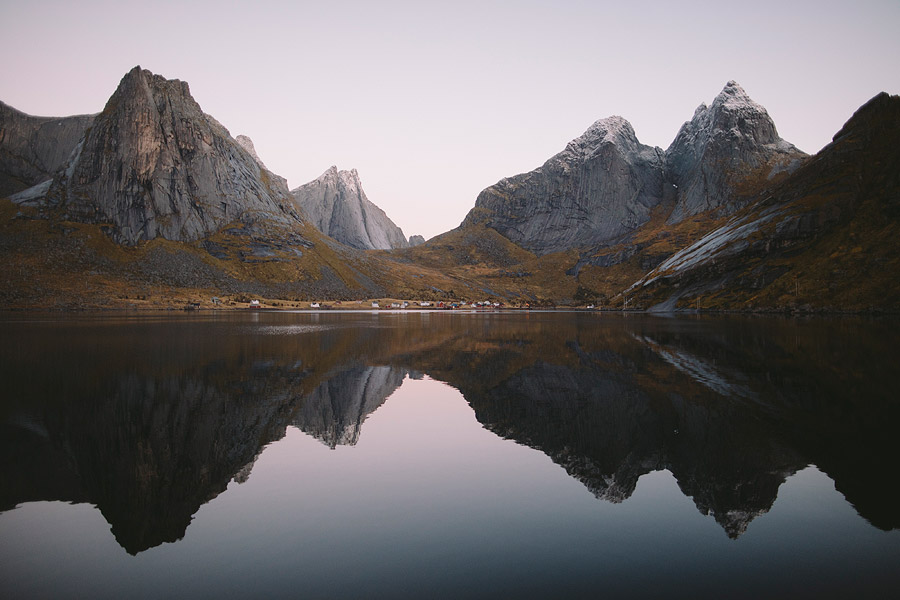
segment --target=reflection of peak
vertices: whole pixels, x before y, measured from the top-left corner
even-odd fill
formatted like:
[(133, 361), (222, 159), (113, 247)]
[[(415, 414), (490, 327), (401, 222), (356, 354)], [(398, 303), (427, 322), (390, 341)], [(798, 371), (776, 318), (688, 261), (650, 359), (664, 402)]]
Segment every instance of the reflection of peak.
[(249, 478), (253, 468), (255, 466), (256, 462), (263, 450), (262, 446), (255, 456), (235, 473), (233, 479), (236, 483), (241, 484), (245, 483)]
[[(662, 397), (652, 395), (652, 387), (638, 383), (639, 373), (632, 374), (626, 356), (607, 351), (594, 355), (573, 344), (582, 366), (574, 369), (537, 361), (486, 390), (461, 388), (484, 426), (499, 435), (544, 452), (599, 499), (619, 503), (631, 497), (641, 475), (666, 468), (672, 473), (685, 496), (691, 497), (700, 512), (713, 516), (729, 537), (736, 538), (744, 532), (752, 519), (770, 509), (786, 476), (805, 464), (790, 450), (772, 441), (762, 421), (752, 417), (759, 403), (734, 402), (732, 379), (742, 379), (720, 365), (685, 352), (680, 346), (655, 343), (654, 375), (672, 383)], [(649, 343), (647, 336), (629, 335), (637, 350)], [(620, 365), (627, 370), (591, 367), (595, 358), (607, 365)], [(662, 374), (686, 371), (690, 379)], [(470, 373), (475, 382), (482, 378), (478, 373)], [(713, 410), (703, 399), (713, 400)], [(700, 402), (688, 401), (693, 396)]]
[(564, 468), (570, 476), (581, 483), (598, 499), (617, 504), (627, 500), (634, 493), (638, 481), (641, 476), (654, 470), (654, 466), (643, 463), (636, 466), (625, 462), (615, 471), (611, 473), (606, 473), (588, 457), (571, 454), (563, 453), (551, 458), (557, 463)]
[(752, 520), (768, 512), (767, 508), (754, 511), (740, 510), (731, 509), (721, 514), (711, 513), (718, 524), (721, 525), (730, 539), (736, 539), (746, 532), (747, 528)]
[(710, 472), (733, 468), (737, 472), (731, 473), (723, 473), (712, 478), (708, 473), (703, 474), (706, 480), (701, 482), (693, 478), (700, 474), (694, 473), (678, 482), (685, 494), (693, 497), (694, 502), (700, 512), (713, 517), (731, 539), (736, 539), (745, 533), (750, 523), (756, 518), (768, 512), (774, 503), (781, 485), (800, 468), (797, 457), (787, 457), (781, 470), (764, 472), (765, 463), (779, 460), (778, 456), (766, 457), (756, 456), (749, 458), (763, 464), (736, 466), (739, 462), (733, 458), (726, 458), (720, 465), (715, 458), (710, 458), (705, 468)]
[(96, 377), (87, 383), (74, 366), (59, 379), (67, 384), (58, 392), (59, 404), (46, 404), (35, 426), (0, 425), (0, 451), (18, 457), (16, 468), (6, 468), (0, 495), (0, 510), (30, 500), (59, 500), (94, 503), (107, 520), (118, 543), (131, 555), (183, 537), (197, 508), (226, 489), (230, 480), (244, 481), (265, 444), (282, 436), (303, 376), (292, 369), (250, 361), (228, 364), (210, 363), (202, 374), (191, 370), (179, 372), (190, 359), (175, 352), (165, 358), (173, 362), (157, 369), (157, 362), (128, 373), (107, 373), (102, 366), (91, 366)]
[(306, 398), (293, 425), (315, 437), (333, 449), (338, 445), (355, 445), (358, 441), (362, 424), (369, 415), (382, 405), (386, 398), (396, 390), (403, 381), (406, 371), (386, 366), (354, 366), (337, 374), (321, 384)]

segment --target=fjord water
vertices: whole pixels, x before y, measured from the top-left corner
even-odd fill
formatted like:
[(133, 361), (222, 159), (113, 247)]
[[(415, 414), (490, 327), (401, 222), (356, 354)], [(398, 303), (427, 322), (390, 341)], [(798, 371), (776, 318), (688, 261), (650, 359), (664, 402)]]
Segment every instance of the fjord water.
[(0, 315), (0, 373), (4, 388), (0, 410), (0, 587), (5, 597), (311, 597), (315, 598), (480, 597), (766, 597), (889, 596), (900, 583), (900, 532), (895, 490), (900, 385), (895, 374), (899, 325), (894, 320), (606, 315), (591, 313), (319, 313), (232, 312), (152, 315)]

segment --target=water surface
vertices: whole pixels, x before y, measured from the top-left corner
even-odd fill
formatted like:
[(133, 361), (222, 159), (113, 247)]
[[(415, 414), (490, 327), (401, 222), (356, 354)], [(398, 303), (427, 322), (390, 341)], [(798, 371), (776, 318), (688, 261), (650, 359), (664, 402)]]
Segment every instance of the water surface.
[(658, 317), (565, 313), (247, 313), (116, 316), (0, 315), (0, 373), (5, 389), (0, 407), (0, 586), (9, 597), (206, 597), (258, 595), (325, 598), (422, 597), (772, 596), (890, 595), (900, 582), (900, 522), (893, 497), (900, 390), (894, 376), (898, 326), (892, 320)]

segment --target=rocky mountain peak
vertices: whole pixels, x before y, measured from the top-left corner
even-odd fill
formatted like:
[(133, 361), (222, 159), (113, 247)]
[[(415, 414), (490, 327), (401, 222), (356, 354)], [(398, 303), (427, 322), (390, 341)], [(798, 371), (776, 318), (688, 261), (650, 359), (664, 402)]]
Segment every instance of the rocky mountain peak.
[(667, 152), (676, 153), (692, 143), (706, 143), (713, 137), (727, 138), (732, 141), (738, 138), (748, 138), (759, 144), (777, 143), (780, 139), (777, 134), (774, 123), (763, 106), (753, 101), (740, 85), (730, 80), (709, 106), (703, 103), (697, 108), (691, 120), (684, 124)]
[(216, 121), (202, 112), (185, 82), (165, 78), (136, 67), (127, 73), (72, 155), (64, 169), (56, 174), (46, 196), (48, 202), (63, 208), (67, 218), (84, 222), (110, 224), (109, 234), (119, 242), (131, 245), (158, 237), (179, 241), (195, 241), (237, 220), (249, 225), (262, 220), (287, 226), (299, 223), (299, 217), (292, 208), (285, 186), (283, 191), (248, 152)]
[(290, 191), (295, 203), (306, 214), (320, 231), (345, 244), (358, 249), (391, 249), (408, 247), (408, 241), (400, 228), (390, 220), (384, 212), (367, 198), (356, 169), (338, 171), (337, 166), (331, 166), (319, 178)]
[(164, 111), (166, 104), (178, 103), (189, 112), (202, 112), (199, 106), (191, 95), (188, 83), (177, 79), (170, 80), (137, 66), (136, 66), (122, 78), (118, 87), (108, 101), (102, 114), (114, 113), (120, 109), (123, 102), (139, 103), (144, 102), (149, 106), (155, 105), (158, 111)]
[(702, 104), (696, 110), (691, 120), (685, 123), (666, 152), (666, 160), (673, 184), (678, 190), (678, 200), (669, 222), (677, 222), (689, 216), (720, 207), (730, 211), (737, 207), (732, 206), (734, 184), (757, 169), (765, 169), (769, 178), (777, 172), (794, 169), (805, 155), (792, 145), (779, 137), (774, 123), (764, 107), (752, 100), (743, 88), (734, 81), (729, 81), (709, 106)]
[(235, 140), (256, 162), (259, 166), (268, 176), (270, 182), (277, 190), (281, 195), (285, 195), (289, 194), (288, 184), (286, 179), (274, 173), (268, 169), (257, 153), (252, 139), (245, 135), (238, 135)]
[(466, 223), (483, 223), (523, 247), (540, 255), (600, 243), (613, 239), (633, 230), (649, 220), (650, 211), (664, 198), (664, 155), (661, 149), (643, 145), (637, 140), (633, 127), (623, 117), (613, 116), (596, 122), (538, 169), (503, 180), (481, 192), (474, 208), (466, 218)]
[(738, 83), (730, 80), (710, 105), (700, 104), (690, 121), (686, 122), (667, 151), (640, 144), (630, 123), (619, 115), (597, 121), (538, 169), (503, 180), (481, 192), (464, 224), (485, 224), (522, 247), (539, 254), (609, 243), (647, 223), (652, 209), (659, 204), (673, 202), (669, 221), (674, 224), (689, 216), (719, 208), (731, 213), (743, 202), (735, 193), (736, 185), (753, 177), (766, 180), (779, 172), (797, 168), (805, 155), (779, 137), (767, 110), (753, 100)]
[(712, 105), (726, 105), (732, 109), (739, 108), (745, 106), (751, 106), (755, 109), (764, 112), (766, 111), (762, 106), (752, 100), (743, 88), (734, 80), (728, 81), (723, 89), (715, 99)]
[(587, 129), (584, 134), (568, 143), (566, 150), (579, 153), (584, 157), (597, 150), (601, 145), (612, 143), (634, 148), (640, 145), (632, 125), (625, 118), (618, 116), (611, 116), (604, 119), (598, 120)]
[(265, 165), (257, 153), (252, 139), (245, 135), (239, 135), (235, 137), (235, 141), (251, 155), (251, 156), (261, 167), (266, 168)]

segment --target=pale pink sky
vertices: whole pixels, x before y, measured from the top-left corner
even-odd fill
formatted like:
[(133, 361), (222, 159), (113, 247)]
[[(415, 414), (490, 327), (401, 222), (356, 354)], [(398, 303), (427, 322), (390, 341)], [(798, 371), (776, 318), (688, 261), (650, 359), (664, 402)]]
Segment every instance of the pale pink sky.
[(597, 120), (617, 113), (631, 122), (641, 142), (666, 148), (700, 102), (709, 103), (731, 78), (768, 109), (783, 137), (811, 154), (821, 148), (860, 105), (879, 92), (900, 93), (900, 4), (897, 0), (709, 2), (492, 1), (416, 2), (348, 2), (98, 1), (0, 0), (5, 59), (0, 62), (0, 99), (28, 114), (54, 116), (99, 112), (123, 75), (136, 64), (167, 77), (187, 81), (201, 107), (232, 131), (252, 138), (262, 159), (294, 187), (315, 178), (331, 165), (358, 170), (367, 195), (407, 233), (430, 237), (458, 226), (482, 189), (505, 177), (536, 168)]

